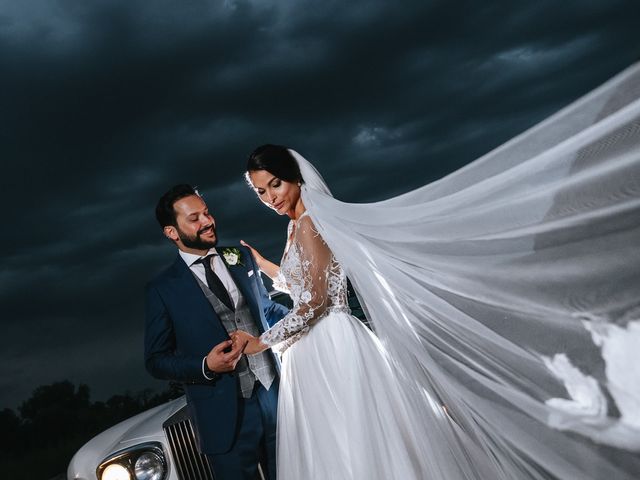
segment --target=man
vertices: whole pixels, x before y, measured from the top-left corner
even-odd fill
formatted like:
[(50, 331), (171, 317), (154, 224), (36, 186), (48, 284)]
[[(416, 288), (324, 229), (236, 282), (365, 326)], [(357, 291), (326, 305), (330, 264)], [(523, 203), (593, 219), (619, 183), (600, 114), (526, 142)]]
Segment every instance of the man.
[(182, 382), (185, 386), (188, 407), (201, 451), (207, 455), (218, 480), (256, 479), (259, 460), (263, 465), (263, 471), (269, 480), (275, 480), (275, 444), (278, 372), (277, 359), (268, 351), (256, 356), (243, 356), (243, 344), (231, 342), (229, 334), (238, 329), (251, 331), (257, 336), (286, 314), (287, 309), (269, 299), (253, 257), (246, 247), (216, 248), (217, 238), (214, 219), (197, 191), (189, 185), (176, 185), (161, 197), (156, 208), (156, 217), (166, 237), (178, 247), (178, 257), (173, 264), (149, 283), (146, 290), (145, 362), (147, 369), (154, 377)]

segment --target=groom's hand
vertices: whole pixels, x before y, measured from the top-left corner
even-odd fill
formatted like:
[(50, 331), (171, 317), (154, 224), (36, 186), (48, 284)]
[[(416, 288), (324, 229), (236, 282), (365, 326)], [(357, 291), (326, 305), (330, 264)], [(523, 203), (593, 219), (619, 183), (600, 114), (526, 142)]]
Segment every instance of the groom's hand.
[(227, 340), (213, 347), (213, 349), (208, 353), (206, 361), (209, 369), (217, 373), (224, 373), (233, 371), (242, 355), (245, 347), (246, 347), (246, 343), (237, 342), (234, 344), (231, 340)]

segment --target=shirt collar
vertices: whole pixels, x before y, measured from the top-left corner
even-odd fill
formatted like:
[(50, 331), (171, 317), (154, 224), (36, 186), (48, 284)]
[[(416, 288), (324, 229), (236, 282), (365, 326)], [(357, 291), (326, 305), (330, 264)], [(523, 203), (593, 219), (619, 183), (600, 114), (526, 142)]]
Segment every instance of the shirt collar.
[[(180, 256), (186, 264), (190, 267), (196, 262), (204, 256), (202, 256), (185, 252), (179, 249), (178, 252)], [(215, 248), (211, 248), (205, 256), (211, 254), (218, 254)]]

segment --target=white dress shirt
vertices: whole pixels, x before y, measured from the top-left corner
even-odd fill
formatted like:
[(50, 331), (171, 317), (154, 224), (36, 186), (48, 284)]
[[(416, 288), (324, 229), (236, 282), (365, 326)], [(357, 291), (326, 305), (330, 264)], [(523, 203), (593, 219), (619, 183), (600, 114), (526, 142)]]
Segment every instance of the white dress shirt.
[[(217, 254), (211, 258), (211, 266), (213, 271), (218, 276), (228, 292), (236, 308), (238, 307), (239, 293), (236, 285), (228, 271), (223, 259), (218, 253), (215, 248), (211, 248), (205, 256), (211, 254)], [(184, 252), (179, 249), (179, 254), (195, 275), (206, 285), (208, 286), (204, 265), (197, 261), (204, 256)]]

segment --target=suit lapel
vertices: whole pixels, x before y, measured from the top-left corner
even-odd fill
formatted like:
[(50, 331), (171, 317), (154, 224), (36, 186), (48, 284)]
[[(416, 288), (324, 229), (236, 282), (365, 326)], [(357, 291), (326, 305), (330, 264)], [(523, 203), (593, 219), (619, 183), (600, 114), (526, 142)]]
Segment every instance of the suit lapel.
[[(217, 247), (217, 250), (221, 256), (226, 267), (242, 294), (254, 318), (262, 334), (265, 328), (261, 312), (261, 308), (257, 301), (259, 296), (254, 282), (250, 280), (246, 262), (243, 266), (238, 263), (235, 265), (229, 265), (222, 254), (222, 251), (227, 247)], [(260, 273), (254, 271), (253, 276)]]
[[(250, 263), (245, 260), (244, 265), (237, 264), (235, 265), (229, 265), (222, 254), (225, 247), (218, 247), (216, 249), (221, 256), (226, 267), (235, 282), (237, 287), (241, 292), (249, 308), (259, 330), (261, 334), (270, 328), (263, 314), (261, 298), (256, 283), (256, 278), (249, 278), (249, 270), (246, 266)], [(276, 370), (279, 376), (281, 371), (280, 360), (273, 350), (269, 349), (270, 354)], [(252, 268), (253, 276), (260, 275), (260, 271)]]

